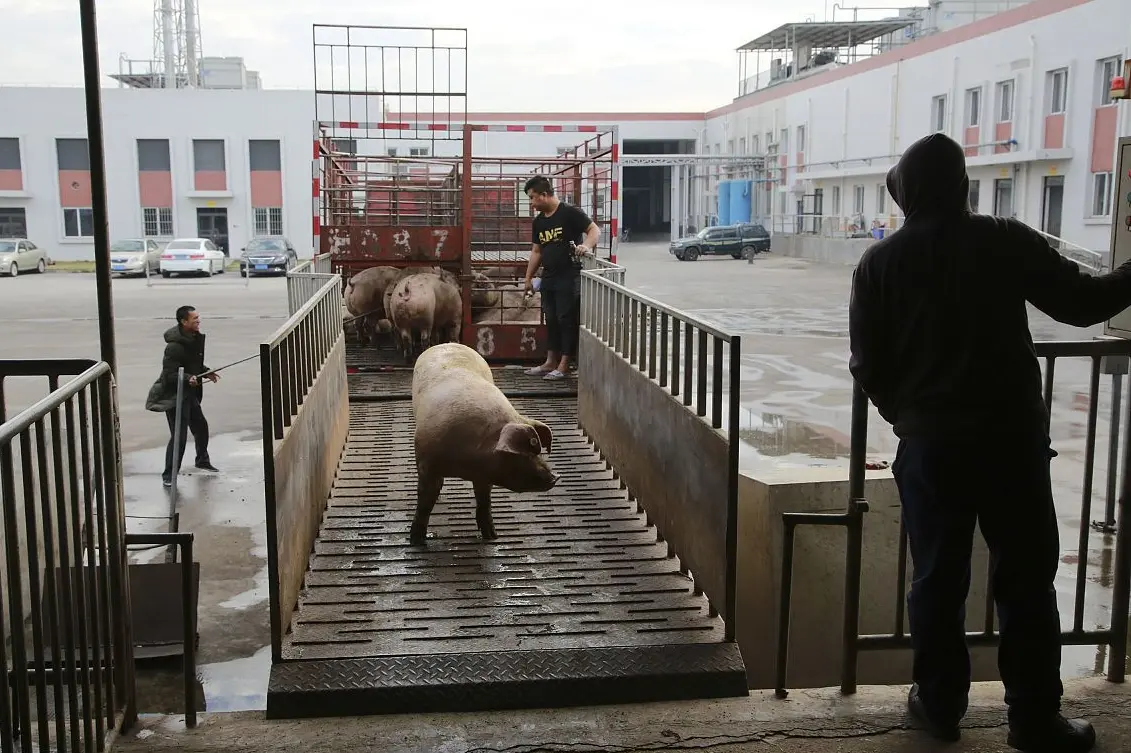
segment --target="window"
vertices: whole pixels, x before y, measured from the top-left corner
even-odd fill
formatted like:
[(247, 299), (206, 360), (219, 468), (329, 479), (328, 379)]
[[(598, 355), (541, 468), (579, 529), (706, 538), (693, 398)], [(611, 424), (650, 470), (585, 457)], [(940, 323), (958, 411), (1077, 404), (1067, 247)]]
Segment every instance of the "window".
[(880, 215), (884, 214), (887, 210), (886, 202), (887, 196), (887, 190), (885, 184), (877, 184), (876, 189), (876, 212)]
[(281, 172), (281, 160), (280, 145), (278, 140), (249, 140), (248, 144), (249, 152), (249, 171)]
[(864, 211), (864, 202), (865, 190), (863, 185), (856, 185), (853, 189), (854, 194), (853, 203), (853, 214), (862, 214)]
[(425, 157), (429, 156), (429, 147), (411, 147), (410, 150), (410, 156), (417, 157)]
[(765, 132), (765, 142), (767, 150), (771, 149), (774, 143), (773, 135), (772, 132)]
[(86, 139), (56, 139), (58, 170), (63, 171), (89, 171), (90, 165)]
[(255, 235), (283, 235), (282, 209), (277, 207), (269, 208), (256, 208), (254, 211)]
[(979, 210), (980, 192), (980, 180), (969, 180), (969, 203), (971, 211), (977, 214)]
[(1108, 172), (1094, 173), (1093, 176), (1092, 217), (1106, 217), (1111, 215), (1112, 209), (1112, 190), (1113, 186), (1112, 173)]
[(21, 207), (14, 207), (10, 208), (0, 208), (0, 237), (13, 238), (27, 238), (27, 233), (26, 210)]
[(1007, 218), (1013, 216), (1012, 198), (1013, 186), (1013, 182), (1011, 178), (995, 179), (994, 211), (994, 215)]
[(831, 214), (834, 216), (839, 216), (841, 212), (841, 190), (840, 186), (833, 186), (831, 194)]
[(226, 161), (223, 140), (198, 140), (193, 140), (194, 167), (196, 172), (224, 172), (226, 168)]
[(1015, 86), (1013, 80), (999, 82), (996, 86), (996, 95), (997, 123), (1008, 123), (1013, 121), (1014, 91)]
[(780, 132), (780, 142), (779, 147), (780, 153), (785, 154), (789, 151), (789, 128), (783, 128)]
[(0, 170), (9, 170), (18, 171), (22, 170), (19, 138), (0, 138)]
[(940, 95), (933, 98), (932, 103), (932, 109), (931, 126), (934, 131), (939, 132), (944, 132), (947, 130), (946, 125), (946, 107), (947, 99), (946, 95)]
[[(331, 148), (334, 152), (352, 155), (357, 155), (357, 139), (336, 138), (331, 140)], [(389, 156), (396, 156), (394, 154)]]
[(802, 153), (806, 150), (806, 127), (803, 125), (797, 127), (797, 144), (796, 148), (797, 152)]
[(94, 234), (92, 208), (63, 208), (64, 236), (68, 238), (91, 238)]
[(965, 123), (966, 127), (975, 127), (980, 125), (980, 108), (981, 88), (974, 88), (966, 91), (965, 100), (966, 105), (965, 116)]
[(1099, 87), (1098, 98), (1098, 102), (1099, 106), (1106, 106), (1112, 104), (1111, 91), (1110, 93), (1112, 79), (1119, 74), (1122, 63), (1122, 59), (1117, 56), (1098, 61), (1097, 68), (1097, 82)]
[(759, 154), (759, 140), (758, 136), (751, 136), (750, 145), (751, 153), (756, 155)]
[[(398, 157), (398, 150), (395, 146), (387, 149), (387, 156), (392, 157)], [(559, 150), (559, 156), (561, 153), (560, 148)]]
[(143, 234), (147, 237), (174, 237), (172, 208), (159, 208), (145, 207), (142, 209), (143, 215)]
[(739, 139), (739, 153), (745, 156), (746, 152), (746, 138), (744, 137)]
[(137, 139), (138, 171), (170, 172), (171, 166), (169, 144), (168, 140), (160, 139)]
[(1058, 114), (1066, 112), (1068, 77), (1067, 67), (1051, 71), (1047, 74), (1048, 80), (1047, 94), (1049, 114)]

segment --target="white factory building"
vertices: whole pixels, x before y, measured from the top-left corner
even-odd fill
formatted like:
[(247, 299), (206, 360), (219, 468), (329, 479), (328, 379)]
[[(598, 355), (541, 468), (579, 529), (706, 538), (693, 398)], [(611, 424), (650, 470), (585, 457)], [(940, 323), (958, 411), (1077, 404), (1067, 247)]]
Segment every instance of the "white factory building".
[[(882, 20), (787, 24), (742, 46), (737, 98), (709, 112), (601, 113), (468, 113), (468, 121), (484, 123), (617, 125), (622, 155), (671, 153), (711, 155), (696, 166), (623, 166), (620, 220), (635, 235), (675, 232), (716, 222), (758, 218), (777, 233), (804, 233), (836, 238), (900, 224), (899, 213), (884, 188), (884, 174), (909, 144), (930, 132), (943, 131), (967, 147), (972, 203), (979, 212), (1013, 217), (1086, 249), (1107, 249), (1113, 216), (1123, 222), (1131, 207), (1112, 193), (1116, 137), (1131, 136), (1131, 107), (1110, 98), (1110, 83), (1131, 55), (1131, 2), (1121, 0), (1001, 0), (991, 13), (949, 12), (972, 4), (970, 0), (944, 0)], [(212, 88), (105, 88), (102, 97), (111, 238), (209, 235), (235, 253), (255, 234), (285, 233), (305, 256), (312, 252), (311, 164), (315, 97), (314, 92), (261, 89), (258, 75), (229, 59)], [(4, 86), (0, 84), (0, 208), (0, 237), (26, 236), (58, 260), (90, 258), (93, 252), (84, 98), (81, 88)], [(552, 154), (579, 141), (577, 132), (526, 134), (476, 133), (476, 154)], [(730, 155), (748, 157), (741, 167), (727, 165)], [(749, 156), (763, 156), (763, 167), (750, 167)]]

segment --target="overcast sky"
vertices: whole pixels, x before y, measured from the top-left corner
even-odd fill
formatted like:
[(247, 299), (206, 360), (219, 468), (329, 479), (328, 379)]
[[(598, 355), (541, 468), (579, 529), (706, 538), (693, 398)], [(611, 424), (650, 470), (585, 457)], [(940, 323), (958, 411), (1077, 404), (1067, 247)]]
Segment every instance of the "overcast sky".
[[(788, 21), (820, 20), (832, 11), (833, 0), (624, 0), (618, 5), (610, 0), (519, 2), (512, 0), (199, 0), (204, 55), (244, 57), (248, 68), (259, 71), (266, 88), (311, 88), (314, 80), (311, 24), (444, 26), (468, 28), (468, 108), (472, 110), (573, 111), (704, 110), (727, 103), (736, 93), (738, 73), (736, 47)], [(0, 47), (0, 84), (81, 85), (82, 73), (78, 0), (0, 0), (5, 42)], [(103, 73), (117, 72), (119, 54), (138, 59), (152, 59), (153, 0), (98, 0), (99, 40)], [(841, 10), (837, 20), (849, 20)]]

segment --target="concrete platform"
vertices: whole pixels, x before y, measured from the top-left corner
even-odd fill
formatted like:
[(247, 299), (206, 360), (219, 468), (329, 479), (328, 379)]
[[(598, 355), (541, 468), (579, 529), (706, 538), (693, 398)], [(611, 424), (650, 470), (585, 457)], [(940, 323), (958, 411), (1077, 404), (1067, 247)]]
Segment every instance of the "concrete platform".
[[(137, 728), (118, 740), (112, 749), (123, 753), (173, 751), (185, 753), (264, 753), (282, 750), (331, 750), (337, 753), (417, 753), (421, 751), (452, 753), (524, 753), (536, 751), (684, 751), (688, 750), (769, 751), (780, 753), (928, 753), (945, 750), (967, 753), (1000, 753), (1008, 750), (1000, 684), (975, 685), (960, 744), (942, 745), (911, 726), (905, 712), (906, 687), (862, 687), (856, 696), (843, 698), (836, 689), (794, 691), (788, 700), (776, 700), (772, 694), (756, 693), (749, 698), (506, 712), (267, 721), (261, 713), (204, 714), (195, 730), (185, 730), (182, 716), (145, 716)], [(1091, 679), (1066, 682), (1065, 712), (1090, 719), (1098, 730), (1097, 753), (1131, 750), (1131, 686)]]

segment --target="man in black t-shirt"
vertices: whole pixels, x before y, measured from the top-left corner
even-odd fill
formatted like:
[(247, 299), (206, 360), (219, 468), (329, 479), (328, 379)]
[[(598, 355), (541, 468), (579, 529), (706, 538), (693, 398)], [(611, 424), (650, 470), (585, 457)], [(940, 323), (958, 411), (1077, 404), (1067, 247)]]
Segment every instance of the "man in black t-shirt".
[(526, 291), (532, 291), (534, 273), (542, 266), (541, 299), (547, 326), (547, 357), (542, 365), (528, 370), (526, 374), (552, 380), (565, 379), (571, 360), (576, 361), (580, 322), (581, 256), (592, 253), (600, 234), (599, 228), (583, 210), (563, 202), (555, 196), (551, 182), (544, 176), (535, 176), (526, 182), (524, 190), (538, 213), (532, 224), (532, 248), (525, 278)]

